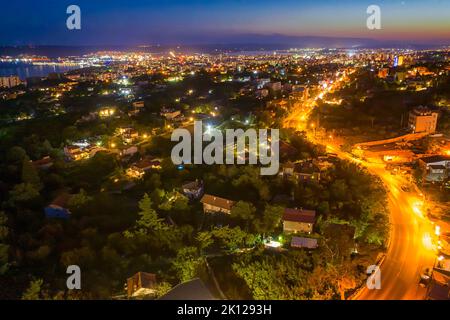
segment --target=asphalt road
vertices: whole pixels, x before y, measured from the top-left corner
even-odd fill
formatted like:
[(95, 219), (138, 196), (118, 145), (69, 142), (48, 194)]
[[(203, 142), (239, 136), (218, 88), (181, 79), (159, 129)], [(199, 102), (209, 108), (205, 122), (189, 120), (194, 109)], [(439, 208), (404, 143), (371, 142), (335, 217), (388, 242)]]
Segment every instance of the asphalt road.
[(359, 160), (333, 146), (328, 146), (328, 148), (342, 158), (359, 162), (368, 169), (371, 173), (380, 177), (384, 183), (389, 193), (388, 197), (390, 213), (391, 231), (389, 248), (381, 266), (381, 289), (364, 289), (354, 298), (360, 300), (419, 300), (425, 298), (426, 290), (418, 285), (421, 274), (425, 268), (433, 265), (436, 254), (433, 248), (432, 240), (434, 232), (433, 226), (423, 214), (423, 201), (420, 195), (414, 192), (406, 192), (400, 187), (407, 183), (401, 175), (393, 175), (381, 165)]
[[(328, 140), (327, 145), (328, 151), (337, 154), (340, 158), (357, 162), (364, 166), (373, 174), (379, 176), (384, 183), (388, 194), (388, 202), (390, 213), (391, 232), (388, 250), (381, 266), (381, 289), (369, 289), (365, 288), (353, 299), (366, 300), (412, 300), (425, 299), (426, 290), (419, 286), (420, 276), (424, 269), (433, 265), (436, 257), (436, 252), (433, 246), (434, 227), (427, 218), (423, 215), (424, 209), (422, 197), (414, 191), (408, 193), (400, 187), (408, 182), (400, 175), (393, 175), (385, 169), (384, 165), (360, 160), (345, 152), (341, 151), (338, 144)], [(334, 82), (332, 86), (321, 91), (317, 96), (306, 101), (301, 108), (297, 108), (286, 118), (284, 123), (285, 127), (291, 127), (301, 131), (313, 131), (315, 136), (315, 128), (312, 124), (310, 129), (307, 125), (308, 117), (316, 106), (316, 99), (321, 98), (331, 90), (338, 88), (346, 79), (342, 77)], [(310, 134), (310, 139), (316, 142), (314, 138)]]

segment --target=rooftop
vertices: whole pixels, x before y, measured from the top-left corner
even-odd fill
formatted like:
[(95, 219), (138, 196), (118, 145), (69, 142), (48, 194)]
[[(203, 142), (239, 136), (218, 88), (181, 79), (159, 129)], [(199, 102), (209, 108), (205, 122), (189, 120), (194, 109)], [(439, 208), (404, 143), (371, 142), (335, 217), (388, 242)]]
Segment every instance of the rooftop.
[(318, 247), (318, 243), (317, 239), (300, 237), (293, 237), (291, 241), (291, 245), (292, 247), (305, 248), (314, 249)]
[(201, 187), (202, 186), (202, 182), (197, 180), (195, 181), (186, 181), (182, 186), (183, 189), (197, 189)]
[(283, 220), (286, 221), (290, 221), (308, 223), (313, 223), (315, 222), (315, 218), (316, 212), (313, 210), (308, 210), (292, 208), (285, 208), (285, 211), (283, 216)]
[(205, 285), (202, 280), (198, 278), (180, 284), (176, 286), (165, 295), (160, 298), (160, 300), (217, 300), (211, 293)]
[(420, 158), (420, 160), (428, 164), (431, 163), (446, 161), (450, 161), (450, 156), (444, 155), (432, 155), (434, 156), (423, 157), (425, 158)]
[(213, 206), (218, 207), (229, 210), (231, 210), (232, 206), (234, 205), (234, 201), (219, 197), (207, 194), (206, 194), (202, 197), (201, 202), (201, 203), (205, 203)]

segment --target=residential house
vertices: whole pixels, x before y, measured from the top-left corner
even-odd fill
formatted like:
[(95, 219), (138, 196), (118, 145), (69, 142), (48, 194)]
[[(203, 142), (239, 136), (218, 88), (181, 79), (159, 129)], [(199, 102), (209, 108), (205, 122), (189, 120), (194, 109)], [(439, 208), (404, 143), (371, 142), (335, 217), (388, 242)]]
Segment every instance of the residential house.
[(132, 107), (130, 111), (128, 113), (129, 116), (134, 116), (141, 112), (141, 110), (143, 110), (145, 106), (144, 101), (136, 101), (132, 103)]
[(128, 144), (133, 143), (139, 136), (138, 132), (133, 128), (131, 127), (121, 127), (123, 128), (118, 128), (118, 131), (122, 138), (125, 143)]
[(142, 178), (146, 172), (150, 171), (152, 169), (160, 169), (161, 167), (161, 161), (158, 159), (151, 157), (146, 157), (136, 162), (129, 168), (128, 167), (127, 173), (130, 177), (137, 178)]
[(419, 164), (425, 172), (424, 177), (425, 182), (443, 182), (448, 178), (450, 170), (450, 156), (440, 155), (436, 155), (432, 156), (426, 157), (418, 159)]
[(192, 200), (200, 198), (203, 195), (204, 191), (203, 181), (196, 180), (194, 181), (189, 181), (183, 184), (182, 186), (183, 194)]
[(450, 300), (450, 272), (440, 270), (434, 269), (431, 277), (431, 281), (428, 287), (427, 286), (427, 291), (426, 296), (427, 300)]
[(317, 239), (301, 237), (297, 237), (293, 236), (291, 242), (291, 247), (296, 248), (316, 249), (318, 247), (318, 243)]
[(162, 109), (160, 114), (168, 120), (173, 120), (177, 117), (181, 115), (181, 112), (177, 110), (169, 109)]
[(293, 208), (286, 208), (282, 219), (283, 221), (283, 230), (286, 232), (291, 232), (295, 233), (297, 232), (308, 233), (312, 233), (315, 220), (316, 212), (313, 210), (308, 210)]
[(234, 202), (230, 200), (223, 198), (215, 196), (209, 194), (205, 194), (201, 199), (201, 203), (203, 203), (203, 207), (204, 213), (220, 213), (231, 214), (231, 210), (234, 204)]
[(206, 286), (201, 279), (198, 278), (179, 284), (176, 286), (166, 294), (158, 300), (217, 300)]
[(74, 145), (72, 145), (64, 147), (64, 153), (67, 159), (73, 161), (75, 161), (89, 158), (89, 152), (87, 152), (82, 148), (78, 146)]
[(128, 298), (134, 298), (154, 295), (156, 292), (156, 286), (157, 284), (156, 275), (152, 273), (138, 272), (131, 277), (127, 279), (126, 287), (127, 293)]
[(44, 170), (49, 169), (52, 165), (53, 167), (53, 160), (48, 156), (46, 156), (41, 159), (33, 161), (32, 162), (33, 166), (34, 166), (38, 169), (42, 169)]
[(294, 172), (295, 164), (289, 161), (281, 165), (281, 170), (279, 174), (283, 177), (289, 177), (293, 176)]
[(135, 145), (131, 146), (127, 146), (119, 147), (120, 157), (132, 156), (138, 152), (138, 150), (137, 146), (133, 146)]
[(116, 109), (113, 107), (110, 108), (106, 107), (105, 108), (101, 108), (98, 112), (100, 118), (106, 118), (111, 117), (116, 113)]
[(282, 90), (282, 86), (281, 82), (270, 82), (266, 84), (266, 87), (271, 90), (275, 92), (281, 91)]
[(63, 193), (57, 197), (44, 209), (46, 217), (49, 218), (54, 218), (67, 219), (70, 217), (71, 213), (69, 209), (67, 209), (67, 205), (71, 197), (72, 196), (66, 193)]
[(282, 165), (280, 174), (284, 177), (293, 177), (300, 181), (306, 181), (313, 180), (320, 181), (320, 172), (318, 168), (310, 161), (303, 161), (305, 162), (296, 163), (288, 162)]
[(136, 108), (144, 108), (145, 106), (145, 104), (143, 100), (139, 100), (141, 101), (134, 101), (132, 104), (133, 107)]

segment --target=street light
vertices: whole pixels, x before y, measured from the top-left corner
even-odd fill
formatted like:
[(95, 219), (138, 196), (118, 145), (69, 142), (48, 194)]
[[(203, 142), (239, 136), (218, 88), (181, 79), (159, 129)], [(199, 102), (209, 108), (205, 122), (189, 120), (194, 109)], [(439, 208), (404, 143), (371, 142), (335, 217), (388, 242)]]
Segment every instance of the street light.
[(435, 234), (436, 236), (440, 236), (440, 226), (436, 225), (435, 228)]

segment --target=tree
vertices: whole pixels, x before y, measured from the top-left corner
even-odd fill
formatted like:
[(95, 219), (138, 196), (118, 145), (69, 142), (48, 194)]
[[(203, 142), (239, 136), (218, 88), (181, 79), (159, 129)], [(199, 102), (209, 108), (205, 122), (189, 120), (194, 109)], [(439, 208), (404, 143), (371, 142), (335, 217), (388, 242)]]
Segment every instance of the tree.
[(274, 231), (279, 225), (284, 211), (283, 207), (279, 206), (266, 205), (265, 209), (263, 213), (262, 219), (257, 219), (254, 223), (256, 232), (264, 234), (269, 233)]
[(243, 201), (239, 201), (232, 207), (231, 212), (231, 217), (245, 222), (246, 228), (248, 230), (249, 222), (254, 219), (254, 214), (256, 210), (256, 209), (253, 205), (253, 204)]
[(42, 298), (41, 295), (43, 280), (41, 279), (38, 279), (31, 281), (29, 286), (22, 296), (22, 300), (38, 300)]
[(345, 180), (341, 179), (334, 181), (330, 189), (330, 193), (336, 201), (343, 201), (348, 199), (349, 194), (349, 190)]
[(168, 282), (162, 282), (158, 284), (155, 289), (155, 297), (158, 298), (164, 295), (170, 291), (172, 287)]
[(31, 184), (37, 188), (38, 189), (42, 188), (41, 187), (41, 182), (37, 170), (32, 164), (29, 158), (25, 157), (22, 162), (22, 182)]
[(177, 196), (173, 203), (173, 209), (176, 211), (185, 211), (189, 209), (189, 199), (184, 195), (180, 193), (177, 193)]
[(168, 228), (163, 219), (159, 218), (156, 212), (152, 207), (152, 202), (150, 198), (147, 193), (146, 193), (139, 203), (140, 212), (138, 213), (139, 217), (137, 221), (133, 231), (129, 231), (124, 234), (128, 237), (132, 237), (134, 235), (147, 235), (151, 232), (160, 231), (166, 231)]
[(6, 242), (9, 232), (7, 225), (8, 218), (4, 212), (0, 211), (0, 275), (5, 274), (7, 271), (9, 267), (9, 245), (6, 244)]
[(64, 128), (62, 132), (62, 138), (65, 140), (70, 140), (74, 141), (80, 138), (80, 133), (76, 126), (69, 126), (65, 128)]
[(197, 274), (198, 269), (201, 263), (201, 260), (195, 247), (186, 247), (179, 250), (179, 251), (176, 257), (172, 262), (172, 267), (175, 271), (180, 281), (183, 282), (188, 281), (194, 278)]
[(68, 206), (72, 208), (76, 208), (76, 209), (80, 208), (86, 204), (88, 202), (92, 200), (92, 197), (88, 196), (85, 191), (84, 189), (80, 189), (79, 193), (71, 196), (68, 202)]
[(317, 209), (318, 209), (319, 212), (325, 215), (328, 215), (330, 213), (330, 209), (329, 202), (327, 201), (322, 201), (319, 205)]
[(255, 240), (254, 236), (245, 232), (239, 227), (231, 228), (227, 226), (222, 228), (215, 228), (212, 232), (213, 237), (216, 239), (220, 247), (231, 251), (239, 249), (243, 247), (246, 247), (254, 244)]
[(7, 158), (10, 162), (15, 163), (21, 163), (27, 155), (25, 150), (21, 147), (17, 146), (15, 146), (8, 150)]
[(39, 191), (36, 187), (35, 185), (28, 183), (22, 183), (14, 186), (13, 191), (12, 189), (9, 193), (10, 197), (10, 201), (13, 203), (18, 202), (24, 202), (32, 200), (38, 197), (39, 195)]
[(206, 249), (211, 246), (214, 242), (214, 240), (211, 232), (207, 231), (203, 231), (205, 232), (199, 232), (196, 237), (196, 239), (199, 244), (200, 250), (202, 251)]
[(163, 196), (162, 202), (159, 204), (158, 208), (165, 211), (175, 210), (180, 211), (186, 210), (189, 208), (188, 203), (189, 205), (189, 200), (187, 197), (180, 193), (176, 191), (166, 192), (162, 191), (157, 194)]
[(320, 266), (316, 267), (310, 275), (307, 282), (312, 291), (311, 298), (315, 300), (326, 300), (337, 299), (339, 290), (338, 285), (338, 281), (337, 274), (334, 267), (330, 265), (331, 266), (325, 267)]
[(249, 263), (242, 262), (233, 264), (232, 267), (236, 274), (245, 281), (252, 295), (254, 300), (275, 300), (284, 299), (288, 298), (282, 294), (285, 289), (281, 278), (277, 276), (274, 266), (269, 260), (263, 260), (261, 261), (256, 261)]

